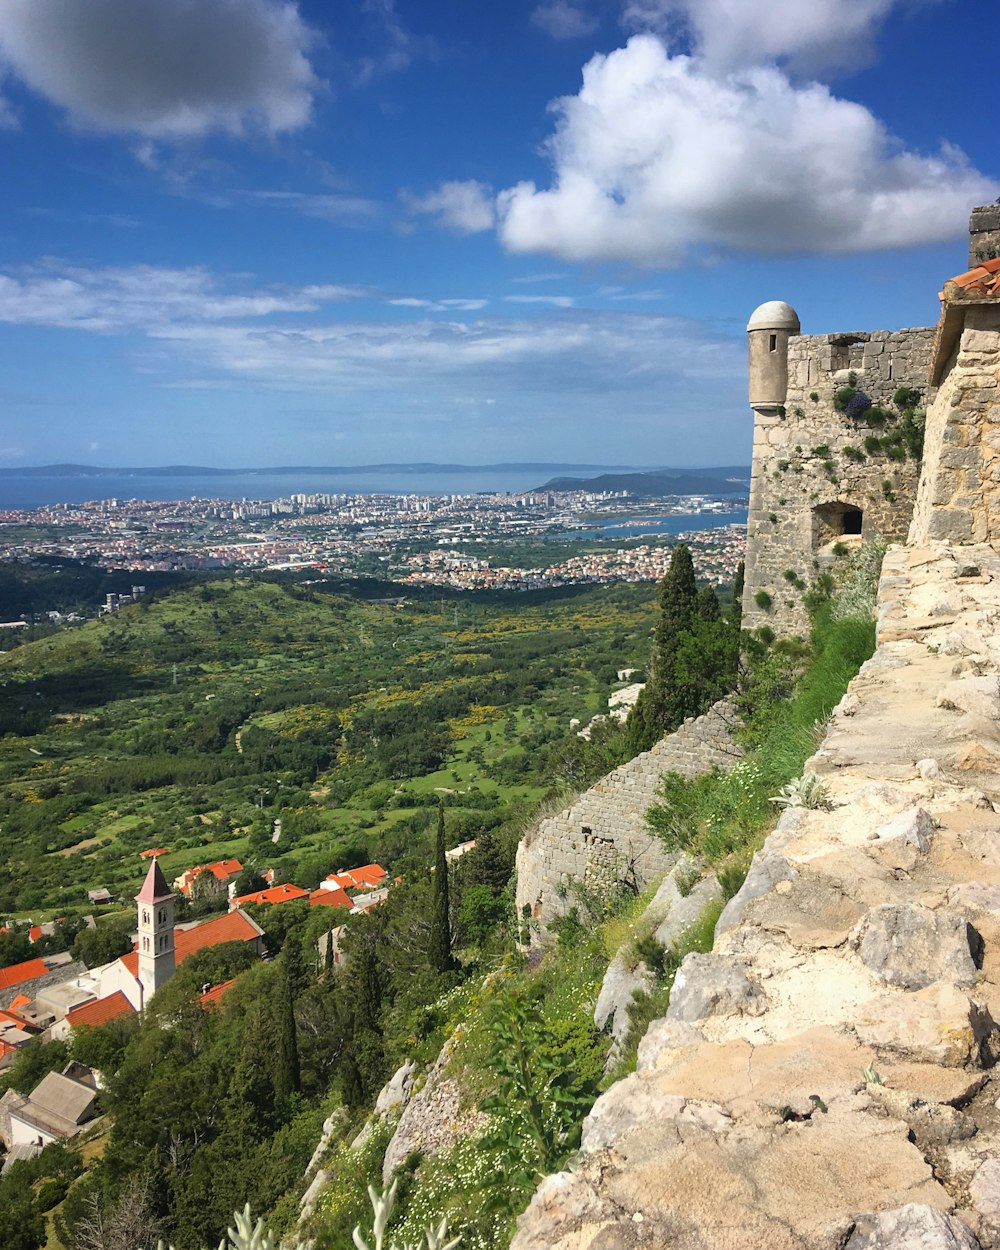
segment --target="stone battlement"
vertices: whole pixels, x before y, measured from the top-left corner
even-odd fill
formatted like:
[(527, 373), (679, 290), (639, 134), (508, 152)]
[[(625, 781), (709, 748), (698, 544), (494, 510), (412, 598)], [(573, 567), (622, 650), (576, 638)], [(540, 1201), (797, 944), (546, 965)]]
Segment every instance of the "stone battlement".
[(542, 927), (574, 906), (573, 882), (606, 886), (610, 880), (625, 880), (639, 892), (660, 878), (676, 859), (647, 827), (644, 814), (656, 798), (660, 781), (667, 772), (677, 772), (688, 779), (711, 770), (731, 768), (743, 753), (730, 737), (736, 711), (723, 699), (700, 718), (692, 718), (645, 752), (608, 774), (559, 813), (542, 820), (529, 831), (519, 845), (517, 855), (517, 915), (530, 914)]

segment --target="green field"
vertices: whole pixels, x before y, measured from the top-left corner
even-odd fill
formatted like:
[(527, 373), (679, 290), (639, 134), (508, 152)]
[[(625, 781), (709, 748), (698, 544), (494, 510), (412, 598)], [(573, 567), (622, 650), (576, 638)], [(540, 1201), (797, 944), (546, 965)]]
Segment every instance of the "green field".
[[(604, 708), (618, 667), (645, 663), (654, 587), (625, 585), (519, 596), (429, 596), (393, 606), (342, 593), (343, 584), (312, 587), (245, 577), (207, 580), (163, 590), (112, 616), (67, 628), (0, 656), (0, 916), (39, 920), (89, 912), (86, 890), (105, 886), (120, 900), (134, 894), (145, 865), (138, 852), (163, 845), (167, 877), (199, 863), (231, 855), (305, 884), (333, 869), (373, 858), (395, 872), (427, 857), (434, 809), (441, 796), (449, 808), (449, 841), (458, 842), (528, 811), (563, 781), (562, 752), (580, 750), (570, 719), (586, 720)], [(281, 839), (270, 842), (275, 819), (281, 819)]]

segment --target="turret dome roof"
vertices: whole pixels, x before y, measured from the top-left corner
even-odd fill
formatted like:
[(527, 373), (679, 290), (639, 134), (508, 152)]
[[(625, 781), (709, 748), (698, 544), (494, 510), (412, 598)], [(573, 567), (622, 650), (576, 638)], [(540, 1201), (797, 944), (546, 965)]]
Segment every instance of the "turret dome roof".
[(747, 331), (762, 329), (787, 329), (797, 334), (800, 329), (799, 317), (793, 308), (786, 302), (774, 300), (763, 303), (752, 314), (747, 326)]

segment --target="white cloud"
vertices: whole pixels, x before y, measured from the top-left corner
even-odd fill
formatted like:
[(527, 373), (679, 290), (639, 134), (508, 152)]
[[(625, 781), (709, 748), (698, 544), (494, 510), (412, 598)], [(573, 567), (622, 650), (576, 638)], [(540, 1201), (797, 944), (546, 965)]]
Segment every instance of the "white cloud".
[(873, 40), (882, 22), (899, 0), (799, 0), (793, 3), (777, 3), (773, 0), (625, 0), (624, 22), (633, 29), (658, 33), (671, 44), (686, 36), (704, 65), (717, 73), (772, 62), (787, 63), (793, 70), (810, 74), (832, 68), (857, 68), (869, 62), (873, 52)]
[(359, 82), (363, 84), (387, 74), (404, 71), (417, 58), (435, 58), (438, 53), (437, 43), (429, 37), (415, 35), (405, 26), (397, 11), (395, 0), (363, 0), (360, 9), (361, 21), (371, 30), (379, 52), (361, 59), (357, 76)]
[(360, 196), (338, 193), (316, 194), (281, 191), (253, 191), (237, 193), (237, 197), (266, 206), (289, 209), (302, 215), (350, 226), (367, 226), (384, 221), (388, 211), (387, 205), (379, 201)]
[(488, 299), (476, 298), (449, 298), (438, 300), (432, 300), (415, 297), (390, 298), (387, 302), (392, 306), (438, 312), (471, 311), (479, 311), (489, 303)]
[(574, 306), (574, 298), (570, 296), (554, 295), (525, 295), (523, 296), (504, 296), (505, 302), (512, 303), (544, 305), (559, 308), (570, 308)]
[(469, 393), (496, 396), (499, 388), (508, 394), (519, 392), (585, 395), (588, 406), (606, 406), (608, 393), (629, 394), (636, 406), (663, 414), (658, 381), (670, 386), (673, 407), (688, 404), (699, 413), (723, 395), (741, 415), (745, 349), (741, 342), (720, 338), (698, 323), (683, 318), (611, 313), (557, 312), (533, 318), (423, 319), (403, 322), (342, 322), (308, 326), (181, 324), (154, 329), (149, 337), (186, 360), (201, 375), (217, 373), (270, 389), (394, 396), (421, 395), (427, 400), (453, 395), (457, 378)]
[(102, 333), (136, 330), (147, 331), (177, 323), (206, 323), (215, 321), (267, 317), (275, 314), (315, 312), (325, 304), (363, 295), (358, 289), (327, 284), (230, 294), (220, 291), (217, 280), (202, 268), (176, 269), (152, 266), (90, 269), (50, 261), (17, 277), (0, 273), (0, 322), (87, 330)]
[(758, 66), (717, 78), (695, 57), (669, 55), (657, 37), (635, 35), (624, 48), (588, 62), (579, 94), (556, 101), (557, 126), (546, 148), (554, 169), (551, 190), (525, 181), (498, 196), (501, 240), (511, 252), (542, 252), (576, 260), (618, 260), (644, 265), (678, 265), (699, 250), (719, 253), (737, 249), (766, 254), (859, 251), (942, 241), (963, 231), (970, 204), (993, 200), (1000, 187), (970, 166), (961, 151), (946, 147), (931, 157), (904, 150), (865, 107), (836, 97), (822, 84), (793, 85), (779, 69)]
[(236, 135), (252, 129), (273, 133), (299, 128), (308, 121), (316, 81), (307, 55), (313, 38), (294, 3), (281, 0), (80, 0), (4, 0), (0, 8), (0, 59), (24, 83), (67, 112), (75, 126), (107, 132), (131, 132), (164, 139), (221, 131)]
[(469, 234), (491, 229), (495, 223), (495, 208), (492, 190), (487, 184), (474, 180), (444, 182), (435, 190), (423, 196), (415, 196), (408, 192), (402, 192), (402, 198), (412, 213), (431, 215), (442, 226), (460, 233)]
[(533, 11), (530, 18), (532, 25), (558, 40), (565, 40), (584, 37), (594, 33), (599, 24), (596, 18), (569, 0), (547, 0)]

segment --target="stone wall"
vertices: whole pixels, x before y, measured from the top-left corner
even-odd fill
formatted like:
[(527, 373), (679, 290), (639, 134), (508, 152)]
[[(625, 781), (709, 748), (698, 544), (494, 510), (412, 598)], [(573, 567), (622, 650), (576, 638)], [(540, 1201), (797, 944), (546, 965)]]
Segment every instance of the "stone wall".
[[(802, 596), (833, 558), (831, 550), (837, 540), (847, 545), (880, 536), (903, 537), (908, 527), (916, 494), (919, 467), (913, 460), (891, 461), (882, 453), (865, 453), (864, 438), (881, 432), (863, 419), (853, 420), (834, 408), (833, 394), (856, 373), (856, 384), (875, 404), (894, 410), (892, 399), (899, 386), (915, 388), (927, 396), (933, 329), (916, 329), (791, 337), (788, 344), (788, 385), (784, 408), (759, 409), (756, 413), (743, 608), (745, 629), (769, 626), (778, 635), (807, 634), (809, 623)], [(843, 534), (845, 509), (861, 511), (861, 533), (856, 539)]]
[(926, 469), (918, 494), (909, 541), (918, 543), (936, 539), (960, 542), (1000, 540), (1000, 328), (1000, 309), (994, 301), (965, 307), (957, 305), (946, 310), (941, 329), (947, 329), (952, 314), (963, 323), (956, 329), (955, 346), (951, 351), (943, 344), (941, 367), (944, 379), (926, 418)]
[(742, 754), (730, 736), (736, 712), (723, 700), (702, 717), (691, 719), (644, 753), (609, 773), (567, 808), (535, 825), (520, 843), (517, 854), (517, 907), (519, 917), (526, 908), (542, 927), (574, 906), (573, 886), (577, 881), (604, 889), (612, 880), (626, 880), (640, 892), (666, 872), (677, 857), (665, 851), (660, 840), (645, 827), (645, 812), (655, 799), (661, 777), (672, 771), (689, 778), (716, 768), (731, 768)]
[(687, 956), (676, 977), (667, 1017), (653, 1024), (640, 1047), (638, 1071), (601, 1096), (584, 1125), (582, 1152), (572, 1171), (545, 1179), (520, 1222), (512, 1250), (914, 1250), (976, 1250), (1000, 1245), (1000, 1031), (1000, 719), (1000, 555), (990, 546), (892, 548), (880, 584), (879, 645), (834, 714), (829, 734), (808, 768), (822, 773), (830, 788), (830, 809), (789, 809), (755, 858), (745, 884), (720, 917), (713, 953)]

